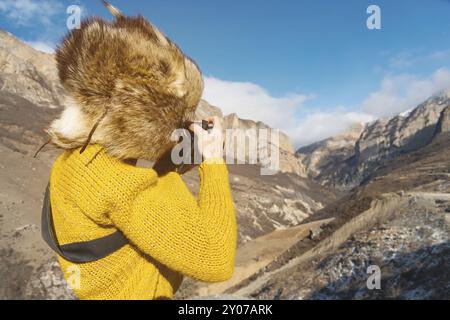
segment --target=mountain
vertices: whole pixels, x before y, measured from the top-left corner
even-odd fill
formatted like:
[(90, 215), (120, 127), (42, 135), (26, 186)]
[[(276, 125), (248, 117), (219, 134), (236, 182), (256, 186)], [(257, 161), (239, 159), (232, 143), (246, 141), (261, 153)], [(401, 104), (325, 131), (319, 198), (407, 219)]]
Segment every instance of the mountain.
[[(297, 159), (295, 155), (295, 151), (290, 138), (284, 132), (279, 132), (279, 139), (278, 143), (275, 143), (279, 150), (280, 170), (286, 173), (293, 173), (303, 177), (305, 177), (306, 173), (305, 169)], [(264, 123), (251, 120), (240, 119), (236, 114), (230, 114), (224, 118), (225, 127), (229, 129), (254, 130), (255, 132), (259, 132), (259, 130), (267, 130), (269, 134), (267, 134), (269, 143), (272, 143), (271, 138), (273, 134), (272, 129)], [(248, 156), (248, 150), (246, 148), (245, 157), (240, 157), (236, 154), (235, 158), (244, 162)]]
[(334, 171), (338, 168), (344, 169), (346, 160), (355, 155), (356, 144), (364, 129), (364, 125), (360, 124), (354, 126), (348, 131), (338, 135), (301, 148), (296, 152), (296, 156), (309, 177), (322, 182), (321, 177)]
[(1, 91), (15, 95), (34, 103), (40, 107), (45, 107), (56, 108), (60, 106), (64, 98), (62, 86), (59, 82), (57, 71), (53, 55), (40, 52), (24, 44), (9, 33), (4, 31), (0, 30), (0, 67), (1, 71), (0, 78), (0, 83)]
[[(423, 147), (407, 153), (400, 154), (385, 161), (369, 178), (342, 198), (324, 208), (305, 220), (305, 224), (332, 218), (331, 222), (322, 226), (319, 234), (315, 238), (304, 237), (262, 269), (233, 287), (227, 289), (225, 293), (247, 298), (266, 299), (449, 299), (450, 280), (448, 270), (450, 258), (450, 140), (447, 134), (440, 135)], [(370, 290), (366, 285), (370, 265), (381, 269), (381, 290)], [(442, 111), (440, 119), (447, 119), (448, 108)]]
[[(238, 251), (235, 275), (230, 281), (215, 285), (202, 284), (189, 282), (185, 283), (178, 297), (183, 298), (199, 295), (204, 297), (229, 296), (254, 299), (448, 299), (450, 282), (447, 271), (450, 261), (450, 97), (447, 91), (429, 99), (411, 111), (389, 119), (380, 120), (365, 126), (356, 126), (347, 132), (300, 149), (297, 153), (298, 158), (310, 178), (325, 185), (336, 186), (348, 192), (290, 229), (278, 230), (246, 242)], [(377, 267), (381, 272), (382, 289), (370, 290), (367, 286), (368, 267)]]
[[(191, 285), (183, 288), (180, 297), (195, 295), (209, 296), (217, 294), (252, 299), (449, 299), (450, 280), (447, 270), (450, 263), (450, 99), (449, 92), (444, 92), (429, 99), (410, 112), (388, 119), (380, 120), (365, 126), (357, 126), (345, 133), (300, 149), (297, 155), (311, 178), (325, 185), (332, 185), (348, 190), (345, 195), (302, 221), (299, 225), (285, 230), (277, 231), (247, 242), (238, 252), (237, 270), (233, 279), (226, 283), (217, 285)], [(380, 268), (382, 286), (380, 290), (370, 290), (367, 285), (369, 267)], [(273, 250), (271, 239), (280, 239), (284, 246), (277, 242), (278, 250)], [(319, 228), (311, 227), (315, 222)]]
[[(33, 158), (34, 153), (48, 138), (44, 131), (50, 121), (60, 114), (66, 98), (58, 79), (54, 56), (36, 51), (10, 34), (0, 30), (0, 151), (2, 155), (0, 163), (0, 220), (2, 241), (0, 245), (0, 277), (2, 281), (0, 288), (0, 298), (41, 298), (50, 299), (73, 298), (61, 276), (54, 255), (40, 237), (40, 217), (43, 195), (48, 179), (52, 163), (62, 151), (51, 146), (45, 147), (37, 158)], [(281, 171), (275, 175), (265, 177), (260, 175), (260, 164), (229, 166), (231, 184), (239, 226), (238, 239), (240, 247), (248, 242), (272, 232), (287, 229), (298, 224), (341, 196), (339, 192), (298, 175), (302, 170), (295, 157), (291, 141), (286, 135), (280, 133), (280, 143), (282, 151), (280, 155)], [(223, 116), (221, 109), (202, 100), (197, 110), (197, 117), (202, 119), (214, 115), (224, 118), (225, 127), (246, 129), (270, 128), (260, 122), (240, 119), (235, 115)], [(182, 177), (194, 194), (198, 189), (198, 172), (192, 171)]]
[(36, 144), (42, 144), (46, 139), (43, 129), (52, 118), (56, 116), (64, 98), (62, 87), (57, 79), (57, 72), (53, 56), (39, 52), (24, 44), (8, 33), (0, 30), (0, 110), (1, 114), (0, 121), (0, 142), (12, 150), (26, 154), (32, 153)]
[(450, 105), (450, 90), (432, 97), (407, 114), (401, 114), (389, 119), (381, 119), (364, 126), (362, 130), (356, 128), (346, 133), (300, 149), (296, 153), (300, 161), (306, 168), (307, 175), (322, 184), (335, 187), (344, 190), (349, 190), (357, 186), (375, 171), (385, 161), (404, 153), (419, 149), (428, 144), (435, 134), (436, 126), (443, 110)]
[[(293, 174), (281, 173), (271, 176), (261, 176), (259, 167), (255, 165), (229, 165), (229, 171), (234, 203), (237, 211), (238, 233), (239, 244), (243, 244), (256, 238), (276, 230), (283, 229), (297, 225), (327, 205), (339, 198), (342, 194), (337, 191), (322, 186), (317, 183)], [(191, 172), (183, 177), (192, 192), (197, 192), (199, 183), (197, 172)]]
[(448, 136), (448, 135), (450, 131), (450, 106), (447, 106), (441, 113), (434, 135), (434, 138), (437, 138), (441, 136)]
[(188, 298), (194, 296), (211, 296), (216, 294), (220, 294), (246, 280), (261, 269), (266, 267), (283, 254), (299, 241), (309, 236), (311, 232), (320, 233), (322, 226), (334, 220), (331, 218), (298, 225), (294, 227), (274, 231), (248, 242), (240, 247), (237, 253), (234, 276), (226, 282), (211, 284), (206, 284), (198, 282), (189, 281), (184, 283), (182, 288), (177, 295), (177, 298)]

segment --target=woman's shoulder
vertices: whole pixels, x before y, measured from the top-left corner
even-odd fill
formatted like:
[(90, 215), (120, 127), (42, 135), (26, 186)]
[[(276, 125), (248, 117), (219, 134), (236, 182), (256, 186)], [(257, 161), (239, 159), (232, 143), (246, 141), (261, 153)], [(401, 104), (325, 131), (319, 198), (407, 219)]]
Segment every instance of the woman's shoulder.
[(97, 185), (99, 184), (109, 188), (114, 188), (116, 191), (126, 189), (138, 189), (147, 187), (157, 182), (157, 175), (154, 170), (147, 168), (136, 167), (126, 163), (115, 157), (109, 155), (106, 149), (99, 145), (89, 145), (84, 152), (80, 153), (80, 149), (65, 150), (58, 158), (53, 165), (52, 174), (63, 171), (65, 175), (70, 175), (73, 179), (77, 179), (80, 183)]

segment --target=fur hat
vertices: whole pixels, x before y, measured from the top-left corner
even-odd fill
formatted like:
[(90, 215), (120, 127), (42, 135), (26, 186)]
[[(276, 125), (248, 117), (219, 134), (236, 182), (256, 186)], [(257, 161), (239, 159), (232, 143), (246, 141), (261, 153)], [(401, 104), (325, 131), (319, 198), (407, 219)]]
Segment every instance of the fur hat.
[(137, 158), (155, 160), (175, 144), (170, 138), (175, 129), (182, 128), (187, 121), (192, 121), (195, 110), (201, 98), (203, 87), (202, 75), (197, 65), (153, 25), (141, 16), (133, 17), (125, 17), (121, 12), (104, 1), (105, 5), (115, 17), (112, 23), (99, 18), (91, 18), (83, 22), (80, 29), (74, 29), (65, 37), (56, 52), (57, 65), (60, 79), (70, 98), (60, 118), (54, 121), (47, 131), (53, 144), (66, 149), (71, 149), (86, 146), (90, 143), (103, 145), (111, 155), (123, 159)]

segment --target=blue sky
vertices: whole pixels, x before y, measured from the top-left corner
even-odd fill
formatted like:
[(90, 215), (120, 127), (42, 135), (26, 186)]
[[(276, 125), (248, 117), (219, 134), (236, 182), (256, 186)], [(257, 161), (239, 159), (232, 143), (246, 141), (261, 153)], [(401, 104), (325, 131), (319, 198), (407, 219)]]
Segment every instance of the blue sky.
[[(401, 112), (413, 107), (430, 95), (450, 86), (450, 0), (399, 0), (379, 1), (349, 0), (345, 1), (295, 0), (248, 0), (244, 1), (170, 0), (161, 1), (111, 0), (123, 12), (130, 15), (142, 14), (156, 25), (200, 65), (205, 76), (205, 98), (228, 113), (235, 112), (242, 117), (263, 121), (287, 131), (298, 146), (341, 132), (356, 122), (363, 122)], [(100, 1), (14, 0), (0, 0), (0, 28), (5, 29), (21, 39), (42, 50), (51, 50), (66, 31), (66, 8), (72, 4), (80, 5), (84, 16), (95, 15), (111, 19)], [(381, 30), (369, 30), (366, 25), (367, 7), (373, 3), (381, 8)]]

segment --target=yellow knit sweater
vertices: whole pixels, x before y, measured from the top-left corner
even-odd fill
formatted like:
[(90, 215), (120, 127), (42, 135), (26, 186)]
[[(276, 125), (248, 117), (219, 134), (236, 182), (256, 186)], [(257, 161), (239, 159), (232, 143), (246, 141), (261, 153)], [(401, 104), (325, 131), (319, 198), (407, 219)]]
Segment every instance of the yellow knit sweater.
[(180, 285), (184, 275), (206, 282), (218, 282), (228, 280), (232, 275), (236, 248), (237, 230), (233, 203), (230, 191), (227, 168), (222, 160), (202, 164), (199, 169), (201, 182), (198, 200), (194, 198), (178, 174), (172, 173), (159, 179), (154, 170), (130, 166), (110, 156), (99, 145), (90, 145), (82, 155), (79, 150), (65, 151), (56, 161), (52, 169), (50, 180), (51, 199), (56, 235), (60, 244), (88, 241), (108, 235), (120, 229), (131, 243), (109, 256), (93, 263), (74, 264), (59, 257), (62, 270), (69, 283), (78, 287), (73, 290), (80, 299), (146, 299), (171, 298)]

